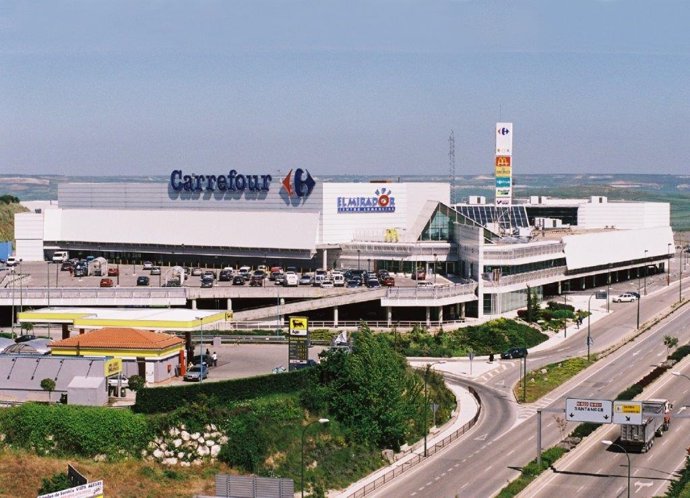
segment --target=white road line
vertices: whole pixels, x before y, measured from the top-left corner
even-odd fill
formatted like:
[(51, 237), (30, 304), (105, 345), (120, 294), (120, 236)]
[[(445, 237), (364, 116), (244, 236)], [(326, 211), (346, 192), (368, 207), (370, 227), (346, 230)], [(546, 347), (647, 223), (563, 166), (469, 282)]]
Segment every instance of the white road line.
[(633, 357), (637, 355), (642, 351), (638, 350), (632, 353), (632, 355)]
[(516, 450), (514, 449), (512, 450), (508, 453), (507, 454), (506, 456), (509, 456), (513, 454)]

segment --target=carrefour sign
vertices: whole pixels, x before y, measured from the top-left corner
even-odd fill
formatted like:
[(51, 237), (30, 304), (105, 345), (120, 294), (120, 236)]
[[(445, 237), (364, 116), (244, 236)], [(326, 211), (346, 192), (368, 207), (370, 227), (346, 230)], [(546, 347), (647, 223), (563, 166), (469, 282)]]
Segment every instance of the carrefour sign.
[(337, 213), (391, 213), (396, 211), (395, 198), (391, 195), (392, 191), (384, 187), (376, 190), (373, 196), (337, 197)]
[[(217, 191), (224, 192), (268, 192), (273, 179), (270, 174), (242, 174), (233, 169), (226, 174), (213, 175), (199, 174), (184, 174), (182, 170), (173, 170), (170, 175), (170, 188), (177, 192), (200, 192), (204, 191), (211, 192)], [(293, 174), (292, 169), (280, 183), (288, 197), (308, 197), (314, 189), (316, 182), (307, 170), (298, 167)]]

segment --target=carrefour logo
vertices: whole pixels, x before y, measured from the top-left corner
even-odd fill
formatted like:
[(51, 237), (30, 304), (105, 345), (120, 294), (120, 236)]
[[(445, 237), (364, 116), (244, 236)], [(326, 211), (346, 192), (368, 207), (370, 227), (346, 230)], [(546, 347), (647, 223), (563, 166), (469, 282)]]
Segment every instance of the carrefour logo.
[(292, 169), (283, 180), (282, 184), (289, 197), (295, 196), (301, 198), (308, 197), (314, 189), (316, 183), (308, 171), (297, 167), (293, 176)]
[(510, 133), (510, 131), (508, 128), (504, 127), (497, 129), (498, 134), (499, 134), (504, 136)]
[(391, 213), (396, 211), (395, 200), (390, 189), (383, 187), (375, 191), (373, 196), (365, 197), (337, 197), (337, 213)]

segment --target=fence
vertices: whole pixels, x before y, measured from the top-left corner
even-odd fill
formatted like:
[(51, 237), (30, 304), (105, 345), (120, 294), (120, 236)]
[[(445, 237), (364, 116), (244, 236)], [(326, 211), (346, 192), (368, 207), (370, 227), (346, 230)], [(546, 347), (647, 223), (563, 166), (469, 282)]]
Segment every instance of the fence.
[[(416, 466), (427, 458), (420, 454), (416, 454), (414, 457), (382, 475), (378, 478), (349, 495), (347, 498), (360, 498), (365, 496), (388, 483)], [(476, 414), (471, 420), (436, 444), (427, 448), (427, 456), (430, 457), (456, 440), (475, 425), (481, 413), (481, 400), (475, 390), (470, 386), (467, 387), (477, 401), (479, 408)]]
[[(225, 332), (257, 330), (266, 330), (278, 332), (288, 330), (288, 325), (286, 321), (272, 320), (264, 321), (222, 322), (217, 322), (205, 325), (203, 329), (204, 333), (209, 332)], [(425, 321), (400, 321), (394, 320), (389, 323), (388, 321), (363, 321), (368, 325), (370, 329), (390, 329), (395, 326), (398, 330), (411, 329), (415, 327), (447, 327), (460, 326), (466, 323), (466, 319), (457, 319), (444, 321), (432, 320), (428, 323)], [(333, 321), (321, 321), (309, 320), (309, 326), (310, 330), (322, 329), (357, 329), (364, 322), (360, 321), (338, 321), (337, 324)], [(233, 334), (232, 341), (236, 338)]]
[(477, 287), (477, 283), (470, 283), (468, 284), (457, 284), (449, 286), (413, 287), (392, 287), (387, 289), (386, 298), (391, 299), (437, 299), (462, 295), (474, 294)]

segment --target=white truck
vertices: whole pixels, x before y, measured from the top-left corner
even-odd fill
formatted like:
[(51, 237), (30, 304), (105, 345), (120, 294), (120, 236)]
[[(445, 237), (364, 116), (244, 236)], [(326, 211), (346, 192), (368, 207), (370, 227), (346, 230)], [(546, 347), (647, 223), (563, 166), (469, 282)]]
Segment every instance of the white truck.
[(69, 259), (69, 255), (68, 251), (56, 251), (53, 253), (52, 260), (53, 262), (60, 263), (67, 261)]
[(668, 430), (670, 426), (671, 411), (673, 406), (668, 400), (662, 399), (651, 399), (642, 401), (642, 410), (643, 424), (639, 425), (621, 425), (621, 432), (619, 440), (621, 446), (644, 453), (653, 446), (655, 436), (662, 436), (664, 432)]

